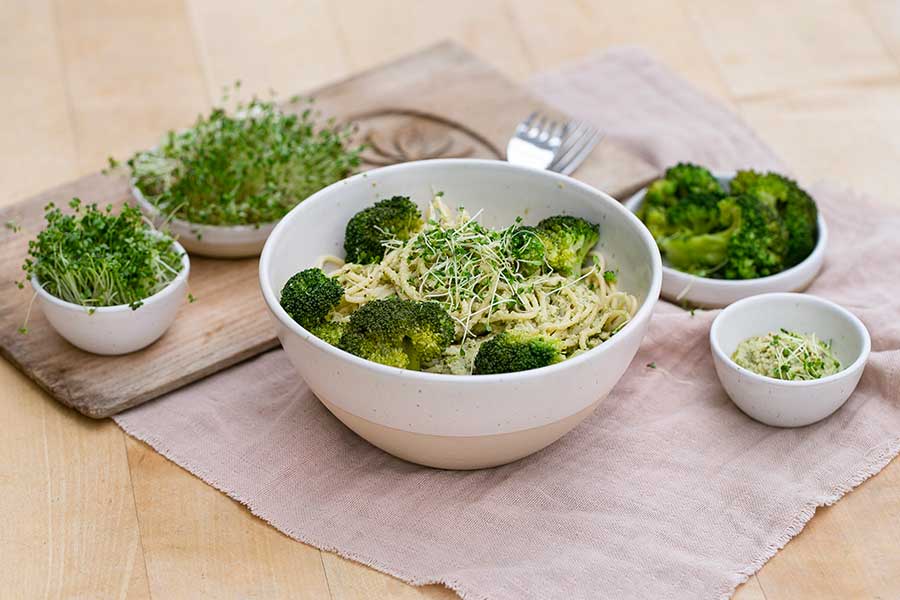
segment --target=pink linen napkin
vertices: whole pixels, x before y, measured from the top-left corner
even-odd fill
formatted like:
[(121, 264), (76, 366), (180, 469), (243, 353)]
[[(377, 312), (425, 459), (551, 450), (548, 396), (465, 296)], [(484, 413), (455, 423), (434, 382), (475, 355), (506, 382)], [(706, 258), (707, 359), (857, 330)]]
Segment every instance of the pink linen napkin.
[[(852, 257), (900, 256), (900, 215), (830, 187), (812, 189), (833, 232), (826, 267), (808, 292), (834, 299), (859, 315), (873, 335), (873, 353), (857, 392), (834, 417), (802, 429), (777, 429), (758, 424), (733, 407), (716, 380), (707, 338), (714, 312), (689, 313), (661, 302), (639, 353), (623, 379), (592, 417), (547, 450), (508, 466), (475, 472), (448, 472), (419, 467), (391, 457), (360, 439), (324, 410), (278, 349), (114, 418), (123, 429), (230, 496), (291, 537), (354, 559), (414, 584), (443, 583), (467, 599), (725, 598), (804, 526), (818, 506), (831, 503), (886, 465), (900, 450), (900, 261), (869, 261), (863, 270)], [(533, 86), (538, 92), (551, 91), (560, 108), (589, 118), (660, 166), (689, 158), (723, 168), (750, 166), (780, 168), (778, 160), (738, 119), (637, 50), (622, 49), (559, 72), (538, 77)]]

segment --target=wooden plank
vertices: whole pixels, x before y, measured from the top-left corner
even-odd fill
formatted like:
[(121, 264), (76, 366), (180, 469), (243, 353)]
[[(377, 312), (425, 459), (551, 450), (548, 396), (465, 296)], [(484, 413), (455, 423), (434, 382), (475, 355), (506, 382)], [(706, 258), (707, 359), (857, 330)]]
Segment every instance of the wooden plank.
[(818, 88), (767, 98), (740, 100), (740, 110), (746, 120), (805, 182), (823, 179), (849, 186), (858, 191), (868, 193), (882, 201), (900, 204), (895, 175), (900, 158), (900, 83), (885, 83), (862, 86)]
[(683, 1), (663, 0), (634, 0), (627, 2), (582, 2), (571, 0), (550, 3), (540, 0), (520, 0), (508, 4), (515, 27), (519, 32), (534, 71), (553, 70), (567, 62), (579, 60), (592, 53), (602, 52), (612, 46), (640, 44), (645, 50), (702, 89), (728, 102), (726, 89), (714, 62), (696, 33)]
[[(390, 598), (394, 600), (450, 600), (458, 598), (456, 593), (442, 585), (433, 585), (417, 587), (411, 586), (397, 579), (360, 564), (331, 553), (323, 553), (322, 557), (333, 600), (379, 600), (383, 598)], [(734, 596), (734, 600), (767, 600), (755, 576), (746, 583), (739, 587)]]
[[(107, 357), (86, 353), (71, 346), (56, 333), (39, 310), (31, 311), (27, 336), (16, 332), (25, 320), (32, 293), (29, 287), (21, 291), (8, 284), (0, 290), (0, 352), (57, 399), (91, 417), (101, 418), (140, 403), (277, 345), (258, 287), (245, 282), (256, 280), (257, 260), (223, 261), (195, 258), (192, 262), (190, 288), (199, 301), (183, 306), (176, 322), (163, 338), (144, 350), (119, 357)], [(120, 204), (128, 194), (125, 181), (96, 174), (44, 193), (23, 204), (14, 205), (0, 212), (0, 222), (13, 221), (21, 225), (22, 231), (13, 232), (4, 228), (0, 233), (0, 279), (8, 282), (21, 278), (21, 262), (27, 251), (27, 243), (42, 227), (42, 206), (51, 201), (63, 205), (74, 195), (87, 202)]]
[(216, 0), (187, 0), (198, 50), (202, 56), (212, 99), (218, 99), (223, 87), (240, 79), (244, 92), (265, 95), (271, 89), (285, 95), (301, 90), (314, 89), (344, 76), (349, 72), (345, 55), (339, 43), (338, 31), (332, 22), (328, 2), (324, 0), (272, 0), (250, 3), (221, 2)]
[(338, 31), (340, 43), (345, 47), (349, 69), (356, 71), (366, 69), (416, 50), (423, 49), (442, 39), (449, 39), (470, 50), (514, 80), (521, 81), (531, 74), (533, 68), (526, 53), (524, 44), (513, 27), (508, 3), (465, 0), (446, 2), (439, 0), (393, 0), (388, 4), (377, 2), (360, 2), (356, 0), (337, 0), (330, 4)]
[(815, 598), (825, 600), (840, 600), (848, 598), (900, 598), (900, 469), (900, 461), (895, 460), (879, 474), (853, 491), (832, 507), (820, 508), (803, 532), (772, 558), (759, 573), (759, 578), (768, 600), (786, 600), (794, 598)]
[(59, 58), (57, 35), (53, 25), (53, 11), (50, 1), (13, 0), (2, 4), (0, 11), (0, 55), (3, 67), (0, 71), (0, 108), (5, 116), (0, 131), (0, 150), (4, 154), (0, 166), (0, 181), (4, 182), (0, 195), (0, 206), (36, 193), (50, 185), (70, 179), (76, 174), (75, 139), (70, 121), (62, 68)]
[(0, 572), (0, 595), (11, 598), (68, 598), (113, 597), (150, 598), (122, 433), (112, 422), (94, 422), (50, 400), (4, 361), (0, 361), (0, 387), (3, 391), (0, 416), (4, 425), (0, 431), (0, 454), (3, 458), (0, 474), (0, 538), (4, 565)]
[[(26, 317), (29, 295), (9, 287), (0, 291), (0, 351), (60, 401), (92, 417), (105, 417), (153, 398), (278, 345), (257, 284), (257, 260), (224, 261), (193, 258), (189, 285), (199, 301), (184, 307), (173, 327), (158, 341), (145, 350), (119, 357), (102, 357), (79, 351), (60, 338), (38, 311), (32, 312), (28, 336), (15, 333)], [(325, 113), (356, 122), (370, 147), (366, 155), (369, 166), (439, 156), (473, 156), (503, 158), (502, 148), (521, 116), (542, 105), (525, 91), (457, 46), (444, 44), (315, 92), (318, 104)], [(45, 193), (0, 212), (0, 222), (13, 221), (23, 227), (19, 233), (0, 231), (0, 280), (18, 280), (28, 241), (42, 228), (42, 207), (50, 200), (62, 205), (75, 195), (88, 202), (118, 204), (128, 196), (125, 179), (94, 174)], [(581, 179), (620, 195), (640, 185), (656, 172), (640, 158), (612, 143), (601, 144), (578, 174)]]
[(317, 600), (330, 597), (319, 550), (290, 539), (253, 515), (248, 510), (169, 461), (141, 442), (128, 438), (128, 454), (151, 592), (154, 598), (291, 598)]
[(767, 600), (767, 597), (756, 575), (754, 575), (746, 582), (737, 588), (733, 597), (733, 600)]
[(897, 77), (898, 68), (873, 33), (866, 20), (851, 0), (821, 0), (813, 5), (802, 0), (769, 0), (753, 2), (723, 2), (719, 0), (704, 0), (687, 4), (695, 20), (695, 30), (715, 58), (721, 74), (736, 97), (756, 96), (782, 91), (799, 90), (819, 85), (852, 82), (871, 82)]
[[(4, 561), (0, 573), (0, 596), (12, 598), (93, 598), (108, 597), (149, 598), (149, 594), (123, 442), (124, 434), (111, 423), (95, 423), (55, 403), (9, 364), (0, 360), (0, 485), (0, 553)], [(6, 115), (0, 131), (0, 177), (4, 184), (0, 202), (4, 203), (76, 175), (76, 154), (51, 2), (40, 0), (15, 0), (0, 4), (0, 89), (0, 114)], [(0, 285), (10, 287), (5, 279)]]
[(68, 92), (71, 103), (78, 146), (79, 173), (87, 173), (104, 167), (108, 156), (123, 158), (137, 150), (155, 145), (167, 129), (184, 127), (210, 105), (199, 61), (196, 56), (188, 20), (181, 0), (158, 0), (138, 3), (97, 0), (74, 2), (56, 0), (55, 8)]

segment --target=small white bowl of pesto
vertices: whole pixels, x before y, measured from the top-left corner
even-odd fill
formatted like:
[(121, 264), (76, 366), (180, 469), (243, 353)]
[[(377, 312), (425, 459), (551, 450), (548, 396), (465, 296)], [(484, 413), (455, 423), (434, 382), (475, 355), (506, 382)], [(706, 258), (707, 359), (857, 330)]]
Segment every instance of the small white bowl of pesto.
[(716, 317), (710, 331), (710, 344), (718, 377), (728, 395), (740, 409), (750, 417), (767, 425), (782, 427), (800, 427), (822, 420), (840, 408), (854, 391), (861, 377), (870, 352), (871, 339), (863, 323), (849, 311), (830, 301), (811, 295), (795, 293), (773, 293), (753, 296), (731, 304)]

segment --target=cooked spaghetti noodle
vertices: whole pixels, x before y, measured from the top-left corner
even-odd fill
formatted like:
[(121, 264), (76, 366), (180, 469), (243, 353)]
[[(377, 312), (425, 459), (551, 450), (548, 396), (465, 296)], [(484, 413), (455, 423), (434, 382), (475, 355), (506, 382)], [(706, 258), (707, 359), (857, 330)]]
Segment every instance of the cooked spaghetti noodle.
[(455, 343), (445, 351), (443, 359), (427, 367), (428, 371), (461, 374), (471, 373), (473, 360), (481, 343), (492, 334), (507, 330), (539, 334), (558, 341), (566, 358), (592, 348), (608, 339), (631, 319), (637, 308), (636, 297), (617, 289), (614, 273), (606, 270), (604, 256), (594, 251), (589, 256), (588, 265), (572, 278), (546, 269), (527, 276), (508, 251), (513, 237), (522, 229), (515, 227), (499, 230), (488, 229), (478, 222), (480, 213), (470, 217), (463, 209), (452, 211), (436, 196), (426, 226), (407, 241), (394, 240), (386, 243), (388, 250), (380, 262), (366, 265), (347, 263), (335, 256), (321, 257), (319, 266), (333, 265), (338, 268), (331, 274), (344, 288), (344, 298), (331, 317), (336, 321), (347, 321), (352, 312), (367, 302), (392, 296), (407, 300), (440, 302), (455, 322)]

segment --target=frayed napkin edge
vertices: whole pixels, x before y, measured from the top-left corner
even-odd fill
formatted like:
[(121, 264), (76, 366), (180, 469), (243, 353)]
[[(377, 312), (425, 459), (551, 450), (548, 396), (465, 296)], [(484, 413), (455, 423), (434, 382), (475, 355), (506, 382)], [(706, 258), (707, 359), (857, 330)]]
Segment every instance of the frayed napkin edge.
[(869, 458), (851, 475), (843, 481), (835, 484), (825, 496), (816, 498), (802, 505), (800, 513), (793, 518), (787, 528), (776, 536), (775, 540), (768, 543), (760, 556), (753, 560), (748, 566), (737, 573), (724, 585), (715, 590), (716, 597), (722, 600), (729, 600), (734, 594), (738, 586), (746, 582), (754, 575), (779, 551), (801, 532), (812, 518), (819, 507), (831, 506), (869, 479), (880, 472), (900, 454), (900, 436), (883, 445), (881, 451), (877, 447), (869, 453), (876, 453)]
[[(336, 547), (299, 531), (279, 527), (249, 501), (237, 492), (227, 489), (203, 467), (187, 456), (182, 456), (168, 448), (160, 438), (142, 431), (136, 426), (124, 423), (114, 416), (114, 421), (130, 436), (151, 446), (154, 450), (191, 474), (247, 508), (250, 513), (295, 540), (359, 563), (415, 586), (442, 585), (459, 595), (462, 600), (491, 600), (491, 598), (469, 589), (458, 580), (414, 577), (370, 557)], [(715, 597), (721, 600), (729, 600), (739, 586), (747, 581), (761, 569), (771, 558), (801, 532), (814, 515), (818, 507), (834, 505), (844, 496), (881, 471), (900, 454), (900, 436), (880, 447), (872, 450), (868, 459), (849, 477), (833, 486), (829, 492), (802, 505), (799, 513), (792, 518), (788, 526), (772, 541), (766, 544), (764, 551), (744, 568), (728, 578), (725, 584), (714, 590)]]
[(275, 529), (293, 539), (322, 551), (329, 552), (361, 564), (414, 586), (441, 585), (456, 593), (463, 600), (492, 600), (492, 598), (469, 589), (460, 581), (435, 578), (421, 578), (406, 574), (373, 558), (327, 544), (314, 537), (295, 530), (281, 527), (272, 521), (261, 511), (239, 493), (225, 488), (211, 473), (188, 456), (181, 455), (168, 448), (163, 440), (154, 435), (141, 431), (140, 427), (120, 421), (118, 416), (112, 416), (113, 421), (126, 433), (135, 439), (144, 443), (173, 463), (243, 506), (254, 516), (262, 520)]

